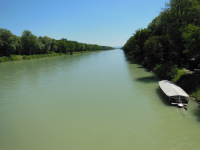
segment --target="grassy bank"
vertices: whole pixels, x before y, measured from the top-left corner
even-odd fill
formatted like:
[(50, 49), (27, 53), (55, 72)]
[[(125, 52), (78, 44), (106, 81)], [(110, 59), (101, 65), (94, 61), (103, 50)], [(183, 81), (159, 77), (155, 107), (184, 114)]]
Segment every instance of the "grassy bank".
[(45, 54), (31, 55), (12, 55), (9, 57), (5, 57), (7, 56), (0, 57), (0, 62), (17, 61), (31, 59), (42, 58), (46, 57), (50, 57), (63, 55), (65, 54), (60, 53), (62, 54), (58, 53), (52, 53), (50, 54)]
[[(12, 55), (9, 57), (4, 56), (0, 57), (0, 62), (5, 62), (14, 61), (18, 61), (32, 59), (42, 58), (49, 57), (57, 56), (66, 55), (70, 55), (70, 53), (65, 54), (63, 53), (49, 53), (51, 54), (46, 54), (30, 55)], [(95, 52), (97, 51), (84, 51), (82, 52), (73, 52), (73, 54), (79, 54), (84, 53)], [(101, 51), (100, 49), (99, 51)]]

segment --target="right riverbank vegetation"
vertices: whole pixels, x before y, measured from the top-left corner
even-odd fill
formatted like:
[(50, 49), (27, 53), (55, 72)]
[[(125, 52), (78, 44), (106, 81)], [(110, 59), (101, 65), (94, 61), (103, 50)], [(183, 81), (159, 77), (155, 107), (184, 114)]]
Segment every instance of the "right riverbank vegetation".
[(200, 101), (200, 74), (190, 74), (183, 70), (183, 65), (188, 70), (193, 71), (197, 68), (200, 63), (200, 0), (170, 0), (170, 2), (165, 4), (165, 6), (159, 15), (151, 21), (146, 29), (140, 29), (136, 30), (134, 34), (128, 39), (126, 43), (123, 47), (124, 52), (130, 57), (133, 57), (136, 61), (140, 63), (145, 67), (153, 71), (159, 78), (164, 79), (170, 80), (176, 83), (181, 87), (188, 93), (198, 101)]
[(105, 50), (109, 50), (114, 49), (113, 47), (105, 46), (100, 46), (96, 44), (90, 44), (82, 43), (75, 41), (70, 41), (65, 38), (59, 39), (61, 40), (56, 40), (46, 36), (40, 36), (38, 37), (33, 34), (29, 30), (25, 30), (23, 31), (21, 36), (17, 36), (11, 33), (11, 31), (6, 29), (0, 28), (0, 62), (12, 61), (29, 59), (47, 57), (56, 56), (68, 54), (78, 53), (82, 53), (92, 51)]

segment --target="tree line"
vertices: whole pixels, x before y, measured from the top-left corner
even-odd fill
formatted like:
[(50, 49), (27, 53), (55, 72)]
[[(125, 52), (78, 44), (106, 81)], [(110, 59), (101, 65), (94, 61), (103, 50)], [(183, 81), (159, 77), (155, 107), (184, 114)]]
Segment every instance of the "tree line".
[(135, 59), (141, 63), (146, 67), (152, 69), (158, 64), (175, 64), (181, 66), (182, 62), (186, 63), (192, 58), (200, 55), (200, 0), (170, 0), (170, 2), (165, 4), (165, 7), (160, 14), (149, 23), (148, 27), (144, 29), (140, 29), (136, 30), (134, 34), (127, 41), (123, 47), (125, 53), (132, 55)]
[(56, 40), (52, 38), (45, 36), (40, 36), (38, 37), (33, 34), (29, 30), (25, 30), (23, 31), (21, 36), (17, 36), (11, 33), (11, 31), (6, 29), (0, 28), (0, 56), (21, 55), (28, 55), (43, 54), (47, 54), (55, 52), (56, 53), (62, 53), (69, 54), (67, 53), (73, 54), (73, 52), (93, 51), (100, 50), (106, 50), (113, 49), (113, 47), (105, 46), (100, 46), (96, 44), (90, 44), (82, 43), (75, 41), (70, 41), (65, 38), (59, 39), (61, 40)]

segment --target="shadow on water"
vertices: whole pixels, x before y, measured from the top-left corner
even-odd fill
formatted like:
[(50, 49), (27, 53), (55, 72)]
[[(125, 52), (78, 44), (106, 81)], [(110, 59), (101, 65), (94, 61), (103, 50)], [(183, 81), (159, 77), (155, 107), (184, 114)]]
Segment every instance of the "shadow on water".
[(149, 70), (141, 66), (137, 67), (138, 68), (143, 69), (143, 71), (150, 72)]
[(200, 122), (200, 106), (199, 106), (194, 109), (190, 111), (195, 117), (196, 115), (196, 121), (199, 122)]
[(133, 57), (126, 55), (125, 56), (125, 61), (129, 62), (131, 64), (140, 64), (134, 59), (133, 58)]
[(125, 61), (131, 64), (140, 64), (137, 62), (132, 58), (125, 57)]
[(125, 61), (129, 63), (130, 64), (135, 64), (140, 65), (136, 68), (140, 68), (147, 72), (149, 72), (149, 70), (141, 66), (141, 64), (139, 63), (131, 57), (129, 56), (125, 56)]
[(147, 83), (157, 83), (159, 79), (155, 76), (150, 76), (152, 77), (141, 77), (136, 79), (136, 81)]
[(158, 95), (160, 100), (162, 101), (165, 106), (171, 106), (170, 101), (169, 103), (168, 98), (159, 87), (158, 89), (157, 87), (156, 91), (157, 95)]

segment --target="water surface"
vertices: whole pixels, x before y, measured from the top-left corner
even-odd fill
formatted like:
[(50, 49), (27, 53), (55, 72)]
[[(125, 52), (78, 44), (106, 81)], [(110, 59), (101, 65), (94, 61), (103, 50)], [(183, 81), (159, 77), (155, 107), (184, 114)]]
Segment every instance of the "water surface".
[(187, 150), (190, 149), (200, 149), (199, 134), (200, 136), (200, 111), (196, 102), (190, 101), (187, 112), (183, 109), (171, 106), (167, 102), (163, 94), (158, 86), (159, 79), (150, 72), (142, 67), (138, 64), (127, 60), (122, 50), (111, 50), (77, 55), (46, 58), (14, 62), (0, 63), (0, 150), (73, 150), (107, 150), (160, 149), (164, 150), (175, 149)]

